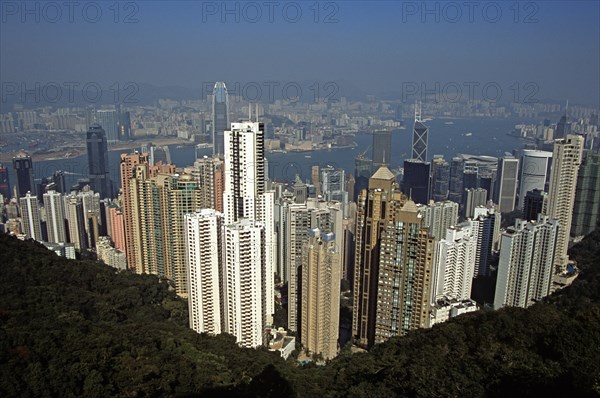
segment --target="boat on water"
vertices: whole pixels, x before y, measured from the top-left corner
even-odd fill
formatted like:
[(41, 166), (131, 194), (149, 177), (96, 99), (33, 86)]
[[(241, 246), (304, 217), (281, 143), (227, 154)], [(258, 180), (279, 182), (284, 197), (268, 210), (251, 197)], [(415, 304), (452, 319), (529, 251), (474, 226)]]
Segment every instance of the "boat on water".
[(311, 155), (306, 155), (303, 157), (307, 158), (311, 158)]
[(443, 123), (446, 125), (452, 125), (455, 123), (451, 121), (448, 121)]
[(464, 135), (467, 137), (474, 135), (470, 132), (469, 132)]

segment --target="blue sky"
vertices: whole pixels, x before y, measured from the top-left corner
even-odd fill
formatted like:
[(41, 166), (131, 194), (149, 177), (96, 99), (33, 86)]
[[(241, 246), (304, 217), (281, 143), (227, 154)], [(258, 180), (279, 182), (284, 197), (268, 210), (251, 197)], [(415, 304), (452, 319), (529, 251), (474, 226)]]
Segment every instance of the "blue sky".
[[(57, 8), (42, 2), (1, 2), (0, 10), (0, 79), (4, 82), (99, 82), (103, 84), (133, 81), (161, 86), (172, 85), (200, 88), (205, 81), (331, 81), (350, 82), (366, 92), (375, 94), (398, 91), (407, 83), (427, 84), (477, 82), (481, 85), (496, 81), (506, 92), (517, 83), (520, 88), (527, 82), (534, 82), (539, 89), (536, 98), (569, 99), (575, 103), (600, 104), (600, 1), (472, 2), (471, 16), (466, 2), (285, 2), (275, 2), (270, 22), (268, 2), (229, 2), (224, 6), (233, 12), (223, 13), (223, 3), (184, 1), (95, 2), (87, 6), (85, 17), (82, 2), (73, 8), (73, 19), (69, 21), (69, 8), (57, 1), (61, 18), (56, 18)], [(98, 8), (103, 14), (96, 18)], [(296, 18), (298, 8), (303, 14)]]

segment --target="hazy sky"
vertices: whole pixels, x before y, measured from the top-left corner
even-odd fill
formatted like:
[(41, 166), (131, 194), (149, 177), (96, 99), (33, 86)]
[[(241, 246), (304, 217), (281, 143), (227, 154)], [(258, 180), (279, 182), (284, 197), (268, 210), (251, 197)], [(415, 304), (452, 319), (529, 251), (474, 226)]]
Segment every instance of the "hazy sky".
[[(464, 86), (476, 82), (480, 87), (496, 81), (503, 90), (503, 99), (514, 95), (517, 87), (521, 98), (539, 87), (536, 98), (569, 99), (575, 103), (600, 104), (600, 1), (477, 2), (319, 2), (226, 2), (229, 13), (224, 12), (222, 2), (162, 1), (112, 2), (28, 2), (1, 1), (0, 6), (0, 80), (4, 82), (76, 82), (123, 83), (131, 81), (162, 86), (202, 87), (203, 82), (222, 80), (228, 82), (268, 81), (329, 81), (350, 82), (369, 93), (396, 92), (425, 83), (434, 90), (437, 81), (441, 90), (452, 82)], [(535, 86), (524, 86), (531, 81)]]

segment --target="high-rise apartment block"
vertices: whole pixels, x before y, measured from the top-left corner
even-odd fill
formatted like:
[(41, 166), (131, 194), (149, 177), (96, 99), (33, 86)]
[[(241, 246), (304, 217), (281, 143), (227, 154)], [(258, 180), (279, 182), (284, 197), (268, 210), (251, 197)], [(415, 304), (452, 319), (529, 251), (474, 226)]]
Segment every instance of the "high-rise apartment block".
[(55, 191), (49, 191), (43, 195), (43, 201), (46, 214), (48, 237), (48, 242), (53, 243), (67, 243), (67, 237), (65, 225), (65, 216), (63, 199), (61, 194)]
[(23, 232), (27, 238), (39, 241), (42, 241), (42, 237), (40, 219), (40, 212), (37, 197), (29, 192), (27, 192), (24, 196), (19, 199), (19, 203), (21, 215), (22, 227)]
[(324, 359), (332, 359), (337, 355), (339, 327), (341, 266), (339, 247), (334, 233), (323, 233), (318, 229), (310, 229), (309, 238), (303, 247), (302, 258), (302, 297), (301, 342), (310, 352), (322, 355)]
[(564, 138), (554, 140), (553, 161), (550, 177), (550, 185), (548, 194), (547, 215), (559, 221), (560, 225), (556, 242), (557, 248), (555, 259), (555, 263), (556, 271), (561, 271), (565, 269), (568, 261), (567, 253), (573, 213), (579, 167), (581, 163), (584, 140), (583, 136), (573, 135), (568, 135)]
[(397, 190), (394, 175), (385, 167), (381, 167), (369, 180), (369, 189), (361, 192), (357, 210), (353, 317), (352, 330), (357, 344), (366, 348), (396, 335), (401, 335), (412, 329), (428, 325), (434, 242), (427, 229), (423, 225), (422, 217), (416, 205)]
[(580, 236), (589, 234), (596, 229), (600, 220), (600, 154), (588, 152), (579, 170), (577, 181), (572, 223), (571, 234), (575, 236)]
[(535, 223), (517, 219), (514, 226), (502, 234), (500, 256), (494, 301), (494, 308), (498, 309), (507, 306), (527, 307), (547, 296), (550, 292), (554, 270), (554, 257), (559, 248), (557, 243), (560, 227), (559, 222), (541, 214)]

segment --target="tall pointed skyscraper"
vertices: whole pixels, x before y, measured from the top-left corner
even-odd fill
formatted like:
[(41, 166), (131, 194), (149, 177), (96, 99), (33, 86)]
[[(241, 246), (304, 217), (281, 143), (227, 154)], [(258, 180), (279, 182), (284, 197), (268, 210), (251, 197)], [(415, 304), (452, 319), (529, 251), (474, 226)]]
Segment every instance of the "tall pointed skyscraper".
[(92, 124), (87, 133), (88, 170), (90, 181), (90, 185), (93, 191), (99, 193), (101, 198), (112, 198), (113, 194), (112, 185), (109, 174), (108, 151), (106, 134), (103, 128), (97, 124)]
[(415, 107), (415, 121), (413, 130), (412, 143), (412, 158), (424, 162), (427, 160), (428, 132), (428, 127), (422, 122), (421, 117), (421, 104), (416, 102)]
[(224, 155), (224, 131), (229, 129), (229, 118), (228, 114), (229, 110), (228, 96), (227, 89), (224, 82), (217, 82), (214, 87), (213, 91), (212, 106), (212, 121), (213, 143), (213, 155)]

